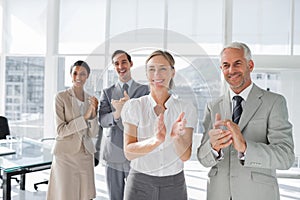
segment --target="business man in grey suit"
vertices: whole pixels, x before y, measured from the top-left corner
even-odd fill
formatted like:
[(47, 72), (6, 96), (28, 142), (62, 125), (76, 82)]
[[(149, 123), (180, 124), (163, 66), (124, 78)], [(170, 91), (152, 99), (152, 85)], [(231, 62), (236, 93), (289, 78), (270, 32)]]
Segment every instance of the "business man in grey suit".
[(143, 85), (136, 82), (132, 79), (130, 70), (133, 65), (130, 54), (122, 50), (116, 50), (112, 56), (112, 62), (118, 75), (119, 79), (117, 83), (108, 88), (103, 90), (100, 98), (99, 119), (100, 125), (104, 128), (108, 128), (108, 132), (105, 141), (103, 152), (103, 158), (106, 162), (106, 179), (108, 188), (109, 198), (112, 200), (123, 200), (125, 182), (130, 168), (130, 162), (125, 158), (123, 150), (123, 127), (120, 115), (122, 109), (125, 102), (131, 98), (136, 98), (145, 95), (149, 93), (149, 89), (147, 85)]
[[(211, 167), (208, 174), (207, 195), (207, 199), (212, 200), (280, 200), (279, 188), (276, 177), (276, 169), (284, 170), (290, 168), (294, 161), (294, 147), (292, 135), (292, 126), (288, 119), (288, 112), (285, 97), (262, 89), (256, 86), (251, 80), (250, 74), (254, 68), (254, 63), (251, 57), (251, 52), (246, 44), (234, 42), (223, 49), (221, 53), (221, 69), (225, 79), (231, 88), (221, 97), (207, 105), (204, 117), (204, 131), (202, 141), (197, 153), (200, 163), (206, 167)], [(232, 100), (233, 96), (236, 100)], [(234, 117), (231, 116), (232, 112)]]

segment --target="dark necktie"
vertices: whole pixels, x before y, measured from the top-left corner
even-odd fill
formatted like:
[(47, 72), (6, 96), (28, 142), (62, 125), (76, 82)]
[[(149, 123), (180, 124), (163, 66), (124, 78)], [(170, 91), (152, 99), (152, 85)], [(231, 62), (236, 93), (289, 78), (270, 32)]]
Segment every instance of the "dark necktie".
[(129, 87), (127, 83), (124, 83), (123, 86), (123, 93), (125, 90), (128, 95), (128, 89)]
[(238, 124), (243, 110), (241, 103), (243, 100), (243, 98), (239, 96), (234, 96), (233, 98), (236, 102), (235, 106), (233, 110), (232, 121), (237, 124)]

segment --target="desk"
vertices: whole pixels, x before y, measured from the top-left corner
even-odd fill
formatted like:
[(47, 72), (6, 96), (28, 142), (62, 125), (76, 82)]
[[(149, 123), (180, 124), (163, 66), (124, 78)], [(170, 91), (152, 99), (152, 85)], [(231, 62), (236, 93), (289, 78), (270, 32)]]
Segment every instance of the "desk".
[(11, 200), (11, 177), (15, 175), (21, 175), (20, 186), (20, 190), (25, 190), (25, 177), (26, 173), (30, 173), (47, 169), (50, 169), (52, 161), (51, 147), (41, 142), (27, 138), (23, 138), (22, 142), (16, 142), (8, 144), (9, 143), (0, 143), (0, 146), (4, 146), (11, 145), (9, 146), (17, 152), (12, 155), (0, 156), (0, 168), (3, 173), (3, 200)]
[(16, 152), (16, 151), (7, 147), (1, 146), (0, 147), (0, 156), (10, 155), (11, 154), (15, 154)]

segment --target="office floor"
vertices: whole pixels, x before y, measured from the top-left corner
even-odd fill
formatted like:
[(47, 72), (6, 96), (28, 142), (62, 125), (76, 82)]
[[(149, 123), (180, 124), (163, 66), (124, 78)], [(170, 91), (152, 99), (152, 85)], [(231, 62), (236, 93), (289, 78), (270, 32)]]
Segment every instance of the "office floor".
[[(206, 198), (206, 193), (207, 169), (202, 167), (197, 161), (188, 161), (185, 166), (185, 172), (188, 191), (189, 200), (201, 200)], [(37, 172), (26, 175), (26, 191), (20, 191), (18, 186), (16, 182), (12, 179), (12, 200), (45, 200), (46, 193), (47, 189), (47, 185), (40, 185), (37, 192), (34, 189), (33, 184), (47, 179), (49, 175), (49, 171), (45, 171), (41, 172)], [(300, 200), (300, 179), (289, 179), (279, 178), (278, 180), (280, 187), (281, 200)], [(104, 171), (104, 166), (98, 166), (95, 168), (96, 178), (96, 182), (97, 196), (96, 200), (108, 200), (107, 191), (105, 182)], [(2, 199), (2, 188), (0, 191), (0, 199)], [(300, 169), (295, 169), (299, 175)]]

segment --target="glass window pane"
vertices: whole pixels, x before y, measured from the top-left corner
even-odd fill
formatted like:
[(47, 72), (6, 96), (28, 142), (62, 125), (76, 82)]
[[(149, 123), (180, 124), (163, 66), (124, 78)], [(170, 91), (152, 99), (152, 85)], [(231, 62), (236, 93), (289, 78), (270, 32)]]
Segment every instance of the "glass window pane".
[(11, 130), (12, 134), (21, 134), (24, 136), (36, 139), (43, 138), (43, 124), (44, 102), (44, 67), (45, 59), (42, 57), (18, 57), (10, 56), (6, 58), (6, 96), (5, 94), (6, 101), (6, 105), (5, 116), (7, 116), (10, 122), (11, 126)]
[(159, 29), (164, 27), (164, 18), (165, 20), (164, 14), (164, 10), (165, 4), (164, 6), (164, 1), (160, 0), (150, 0), (152, 1), (146, 0), (140, 0), (136, 1), (136, 8), (137, 8), (135, 13), (136, 21), (136, 29), (145, 28), (159, 28)]
[[(150, 0), (152, 1), (144, 0), (115, 0), (111, 2), (111, 13), (110, 34), (110, 38), (113, 38), (111, 45), (111, 51), (122, 48), (126, 50), (134, 48), (129, 45), (137, 45), (137, 43), (142, 44), (143, 47), (150, 46), (157, 46), (162, 47), (163, 45), (164, 13), (164, 1), (160, 0)], [(161, 30), (160, 32), (156, 30)]]
[(233, 0), (233, 33), (232, 37), (233, 41), (242, 41), (248, 44), (252, 50), (253, 54), (258, 54), (289, 55), (290, 53), (289, 41), (290, 23), (290, 0), (254, 0), (250, 3), (246, 0)]
[[(218, 54), (222, 46), (222, 11), (223, 1), (215, 0), (208, 1), (202, 0), (187, 0), (185, 1), (177, 0), (175, 1), (169, 1), (168, 8), (168, 29), (175, 31), (184, 35), (195, 41), (209, 54)], [(199, 54), (199, 52), (190, 52), (190, 54)], [(177, 45), (183, 45), (182, 43)]]
[(300, 55), (300, 1), (298, 0), (298, 1), (296, 0), (294, 6), (295, 4), (295, 9), (294, 26), (294, 54), (296, 55)]
[[(3, 20), (3, 11), (2, 0), (0, 3), (0, 29), (2, 30), (3, 28), (3, 22), (2, 24)], [(1, 31), (0, 32), (0, 53), (2, 53), (2, 31)]]
[(23, 1), (15, 0), (6, 1), (7, 7), (7, 22), (8, 27), (6, 27), (9, 37), (7, 37), (5, 42), (9, 45), (7, 47), (9, 53), (25, 54), (44, 54), (46, 51), (46, 32), (47, 0), (42, 0), (38, 1), (34, 0), (21, 0)]
[(106, 0), (65, 0), (60, 2), (60, 16), (59, 39), (59, 54), (82, 53), (86, 54), (95, 53), (103, 53), (105, 48), (100, 48), (100, 52), (94, 52), (96, 48), (102, 45), (105, 40), (105, 31), (106, 9)]
[[(110, 26), (110, 37), (117, 35), (121, 33), (136, 29), (136, 24), (137, 18), (135, 10), (137, 10), (137, 1), (129, 0), (113, 0), (112, 2), (111, 0), (110, 21), (111, 19)], [(118, 13), (123, 13), (121, 14), (116, 14)]]
[(111, 2), (111, 13), (110, 36), (114, 36), (125, 32), (143, 28), (164, 28), (164, 1), (158, 0), (154, 0), (150, 1), (146, 0), (115, 0)]

